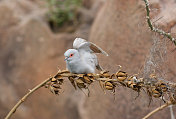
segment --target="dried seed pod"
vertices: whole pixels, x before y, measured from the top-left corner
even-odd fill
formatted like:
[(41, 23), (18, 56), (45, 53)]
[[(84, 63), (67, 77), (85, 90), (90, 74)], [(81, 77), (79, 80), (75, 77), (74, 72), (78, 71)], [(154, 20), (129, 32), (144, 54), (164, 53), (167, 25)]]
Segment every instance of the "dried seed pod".
[(127, 77), (127, 73), (123, 71), (120, 71), (115, 74), (119, 82), (120, 81), (124, 81)]
[(87, 76), (85, 74), (83, 77), (84, 80), (83, 81), (88, 84), (90, 84), (94, 81), (90, 80), (92, 79)]
[(53, 77), (51, 80), (51, 82), (57, 82), (57, 79)]
[(61, 86), (63, 82), (63, 79), (58, 79), (54, 77), (51, 77), (49, 82), (46, 83), (45, 86), (47, 88), (54, 94), (59, 94), (59, 90), (61, 89)]
[(55, 88), (54, 89), (54, 94), (59, 94), (59, 89)]
[(132, 83), (132, 81), (127, 81), (127, 85), (129, 88)]
[(149, 78), (152, 78), (157, 79), (157, 78), (156, 74), (152, 73), (153, 74), (150, 74)]
[(54, 94), (59, 94), (59, 90), (62, 88), (58, 85), (54, 84), (55, 85), (50, 85), (49, 87), (50, 91)]
[(158, 79), (156, 75), (157, 74), (152, 74), (154, 73), (150, 74), (149, 78), (147, 80), (148, 82), (146, 83), (153, 84), (157, 83)]
[(58, 84), (52, 84), (52, 87), (56, 88), (61, 89), (60, 85)]
[(152, 94), (151, 87), (149, 87), (151, 88), (147, 87), (146, 90), (149, 97), (152, 97)]
[(130, 86), (133, 82), (133, 76), (132, 76), (128, 78), (127, 81), (127, 86)]
[(68, 78), (75, 89), (77, 89), (76, 86), (75, 82), (73, 77), (68, 77)]
[(108, 81), (109, 82), (105, 82), (105, 86), (108, 86), (113, 87), (113, 84), (112, 83)]
[(144, 84), (144, 79), (142, 78), (138, 78), (137, 81), (138, 85), (140, 85), (142, 87)]
[(141, 87), (136, 84), (131, 84), (130, 87), (134, 90), (138, 92), (139, 92)]
[(139, 91), (140, 88), (137, 86), (137, 84), (132, 81), (128, 81), (127, 84), (128, 87), (131, 88), (136, 91)]
[[(57, 76), (54, 76), (55, 79), (59, 79), (63, 77), (59, 74), (55, 75)], [(54, 80), (54, 79), (53, 78), (53, 80)]]
[(153, 87), (152, 90), (152, 96), (156, 98), (158, 98), (162, 96), (162, 92), (159, 88)]
[(57, 80), (60, 86), (61, 84), (62, 86), (62, 84), (64, 80), (65, 79), (59, 79)]
[(111, 75), (110, 76), (109, 71), (101, 71), (100, 73), (102, 77), (109, 78)]
[(78, 74), (77, 76), (82, 78), (85, 74)]
[(117, 77), (118, 81), (122, 81), (122, 82), (128, 77), (118, 77), (118, 79)]
[(104, 82), (106, 83), (104, 84), (106, 89), (109, 90), (113, 90), (115, 88), (115, 84), (114, 86), (111, 82), (107, 81), (108, 82)]
[(110, 77), (110, 79), (113, 79), (115, 76), (115, 74), (112, 74)]
[(51, 82), (47, 82), (44, 86), (46, 87), (44, 88), (49, 88), (49, 87), (51, 84)]
[(127, 81), (127, 85), (128, 87), (133, 89), (134, 90), (138, 92), (140, 92), (141, 86), (140, 80), (138, 80), (136, 76), (132, 76), (128, 78)]
[(162, 92), (166, 92), (168, 89), (167, 85), (164, 83), (162, 81), (159, 85), (162, 91)]
[(111, 75), (107, 73), (105, 73), (104, 72), (103, 77), (109, 78)]
[(50, 86), (49, 88), (52, 93), (55, 94), (54, 88), (55, 89), (54, 87)]
[(114, 88), (115, 87), (106, 86), (104, 87), (108, 90), (113, 90)]
[(123, 71), (120, 71), (116, 73), (116, 76), (121, 77), (127, 77), (127, 73)]
[(88, 73), (87, 76), (89, 76), (91, 78), (95, 77), (94, 76), (92, 73)]
[(88, 76), (93, 82), (95, 80), (94, 75), (95, 74), (90, 73), (85, 75)]
[(76, 81), (77, 86), (80, 88), (86, 88), (86, 86), (81, 78), (78, 78)]

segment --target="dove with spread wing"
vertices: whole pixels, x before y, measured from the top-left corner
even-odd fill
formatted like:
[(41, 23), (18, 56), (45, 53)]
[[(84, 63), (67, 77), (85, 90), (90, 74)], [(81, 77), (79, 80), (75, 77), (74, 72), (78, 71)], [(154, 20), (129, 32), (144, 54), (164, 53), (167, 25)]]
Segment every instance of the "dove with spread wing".
[(96, 68), (97, 69), (101, 71), (103, 70), (99, 64), (97, 57), (95, 53), (101, 53), (107, 56), (109, 55), (99, 47), (93, 43), (91, 42), (89, 42), (84, 39), (80, 38), (76, 38), (73, 43), (73, 49), (69, 49), (64, 53), (66, 64), (67, 69), (72, 73), (83, 74), (91, 73), (95, 73)]

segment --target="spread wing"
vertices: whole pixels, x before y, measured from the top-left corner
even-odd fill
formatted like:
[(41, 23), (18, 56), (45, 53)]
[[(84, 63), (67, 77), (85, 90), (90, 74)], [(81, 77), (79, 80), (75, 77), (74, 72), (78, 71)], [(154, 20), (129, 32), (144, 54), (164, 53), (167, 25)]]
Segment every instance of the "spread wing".
[(101, 53), (107, 56), (108, 56), (108, 54), (98, 46), (95, 44), (91, 42), (86, 41), (85, 39), (80, 38), (76, 38), (73, 43), (73, 48), (80, 50), (84, 50), (92, 53)]
[(90, 49), (95, 53), (101, 53), (107, 56), (108, 56), (108, 54), (98, 46), (95, 44), (91, 42), (89, 42), (90, 44)]
[(89, 42), (84, 39), (80, 38), (76, 38), (73, 43), (73, 48), (77, 49), (79, 52), (83, 60), (89, 64), (90, 65), (101, 71), (103, 70), (101, 66), (99, 65), (98, 60), (96, 55), (92, 53), (101, 53), (107, 56), (109, 55), (99, 47), (93, 43), (91, 42)]
[(84, 39), (80, 38), (76, 38), (73, 43), (73, 48), (78, 49), (82, 46), (82, 44), (86, 43), (87, 41)]

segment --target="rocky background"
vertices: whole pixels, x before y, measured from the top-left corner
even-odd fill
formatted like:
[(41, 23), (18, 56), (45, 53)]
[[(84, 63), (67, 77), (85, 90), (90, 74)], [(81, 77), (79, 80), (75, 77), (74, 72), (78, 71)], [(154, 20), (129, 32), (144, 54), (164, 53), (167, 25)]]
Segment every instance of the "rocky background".
[[(95, 43), (109, 53), (109, 57), (99, 55), (100, 62), (105, 69), (112, 71), (117, 71), (119, 65), (130, 74), (135, 74), (143, 71), (142, 68), (149, 53), (155, 34), (152, 34), (146, 23), (145, 14), (145, 7), (143, 1), (139, 0), (84, 0), (83, 8), (80, 10), (81, 18), (81, 23), (71, 32), (67, 30), (68, 26), (61, 32), (53, 32), (47, 21), (46, 15), (48, 11), (45, 1), (35, 0), (0, 0), (0, 118), (4, 118), (8, 112), (25, 93), (39, 83), (55, 73), (60, 69), (65, 69), (65, 64), (63, 55), (67, 48), (71, 48), (73, 40), (77, 37), (82, 37)], [(79, 90), (74, 90), (69, 81), (65, 81), (63, 87), (63, 93), (58, 96), (51, 94), (47, 89), (43, 88), (40, 89), (35, 93), (22, 105), (20, 107), (12, 117), (12, 119), (90, 119), (139, 119), (163, 103), (160, 99), (154, 99), (149, 107), (148, 106), (149, 101), (147, 96), (144, 91), (136, 100), (134, 99), (137, 95), (136, 93), (128, 89), (121, 87), (117, 88), (115, 95), (115, 101), (113, 94), (110, 92), (104, 93), (98, 84), (94, 84), (90, 86), (91, 93), (89, 98)], [(155, 25), (167, 31), (171, 31), (175, 36), (176, 30), (176, 0), (150, 0), (151, 14), (153, 21)], [(168, 49), (167, 54), (166, 69), (168, 69), (167, 76), (167, 80), (175, 81), (176, 73), (176, 66), (175, 62), (176, 56), (175, 47), (167, 38), (167, 43)], [(152, 116), (151, 119), (170, 119), (170, 112), (168, 107)], [(176, 114), (176, 108), (174, 107), (175, 116)]]

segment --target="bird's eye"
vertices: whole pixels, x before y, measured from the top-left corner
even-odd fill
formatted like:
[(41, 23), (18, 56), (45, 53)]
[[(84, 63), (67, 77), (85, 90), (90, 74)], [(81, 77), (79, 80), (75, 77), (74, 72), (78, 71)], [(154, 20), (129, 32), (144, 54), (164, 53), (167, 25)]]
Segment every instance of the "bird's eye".
[(70, 54), (70, 58), (71, 57), (75, 54)]

